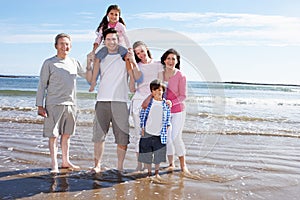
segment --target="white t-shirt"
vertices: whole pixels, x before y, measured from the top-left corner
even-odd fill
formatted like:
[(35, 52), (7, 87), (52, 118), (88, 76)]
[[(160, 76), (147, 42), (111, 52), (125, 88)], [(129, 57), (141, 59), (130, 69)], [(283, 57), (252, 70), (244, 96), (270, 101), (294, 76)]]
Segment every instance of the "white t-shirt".
[(159, 136), (162, 128), (162, 118), (163, 112), (162, 101), (157, 101), (153, 99), (153, 102), (149, 112), (147, 120), (145, 129), (147, 133), (148, 133), (152, 135)]
[(98, 91), (97, 96), (97, 101), (112, 101), (127, 102), (128, 100), (128, 91), (129, 93), (127, 78), (127, 72), (126, 68), (125, 61), (123, 61), (120, 55), (121, 54), (109, 54), (101, 61), (100, 66), (100, 79)]
[(153, 80), (158, 78), (158, 74), (163, 71), (163, 66), (160, 62), (156, 61), (152, 61), (152, 62), (148, 64), (144, 64), (140, 62), (138, 63), (138, 67), (139, 67), (143, 75), (143, 80), (142, 82), (137, 84), (137, 88), (135, 93), (132, 99), (134, 100), (136, 99), (140, 99), (144, 100), (150, 93), (150, 84)]

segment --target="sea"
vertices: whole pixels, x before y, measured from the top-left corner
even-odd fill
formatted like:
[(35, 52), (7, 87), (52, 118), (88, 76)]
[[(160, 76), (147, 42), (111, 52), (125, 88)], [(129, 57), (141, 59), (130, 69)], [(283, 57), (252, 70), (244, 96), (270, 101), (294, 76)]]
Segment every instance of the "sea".
[[(209, 134), (257, 135), (295, 137), (299, 137), (300, 123), (299, 113), (300, 105), (300, 86), (296, 85), (265, 84), (261, 84), (234, 82), (214, 82), (192, 81), (188, 83), (188, 97), (186, 101), (187, 115), (184, 130), (185, 132)], [(5, 122), (28, 123), (42, 123), (41, 117), (37, 116), (37, 109), (35, 105), (35, 97), (39, 79), (39, 76), (2, 76), (0, 79), (0, 121)], [(77, 87), (78, 124), (85, 126), (93, 124), (94, 109), (96, 94), (88, 92), (89, 86), (84, 78), (78, 78)], [(127, 105), (130, 106), (130, 101)]]
[[(156, 200), (167, 199), (244, 200), (271, 199), (275, 200), (290, 199), (294, 200), (299, 199), (300, 178), (300, 139), (300, 120), (299, 116), (300, 100), (300, 85), (263, 84), (227, 82), (188, 81), (188, 96), (186, 102), (186, 118), (182, 136), (186, 147), (186, 163), (194, 177), (186, 177), (180, 171), (178, 158), (175, 159), (175, 171), (169, 172), (164, 170), (169, 163), (161, 163), (160, 175), (166, 183), (156, 183), (146, 177), (147, 173), (135, 171), (136, 163), (135, 146), (129, 143), (124, 164), (125, 171), (122, 175), (115, 170), (117, 161), (116, 148), (111, 128), (107, 135), (104, 154), (102, 160), (102, 166), (105, 170), (99, 174), (91, 175), (90, 170), (94, 163), (92, 135), (96, 92), (88, 92), (89, 86), (85, 80), (80, 77), (77, 81), (77, 94), (78, 114), (76, 132), (71, 141), (70, 152), (70, 161), (81, 167), (80, 171), (68, 171), (61, 169), (59, 174), (53, 176), (49, 172), (50, 161), (48, 145), (48, 138), (42, 137), (43, 127), (43, 118), (37, 115), (35, 100), (39, 77), (33, 76), (1, 76), (0, 82), (0, 199), (147, 199)], [(58, 148), (58, 159), (61, 164), (61, 148)], [(134, 124), (130, 116), (131, 131)]]

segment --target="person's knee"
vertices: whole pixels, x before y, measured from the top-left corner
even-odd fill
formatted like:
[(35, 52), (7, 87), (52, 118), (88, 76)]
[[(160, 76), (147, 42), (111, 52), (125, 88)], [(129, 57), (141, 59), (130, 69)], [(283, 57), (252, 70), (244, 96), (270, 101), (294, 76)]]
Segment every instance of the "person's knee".
[(72, 136), (70, 134), (65, 133), (61, 136), (63, 137), (61, 138), (68, 139)]
[(118, 143), (118, 148), (122, 150), (127, 151), (127, 145), (119, 145)]

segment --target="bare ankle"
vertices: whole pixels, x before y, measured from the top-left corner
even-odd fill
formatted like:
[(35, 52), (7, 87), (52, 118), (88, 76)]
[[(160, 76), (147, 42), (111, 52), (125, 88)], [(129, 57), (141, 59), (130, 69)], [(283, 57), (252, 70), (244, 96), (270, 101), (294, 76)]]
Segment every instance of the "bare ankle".
[(169, 164), (169, 167), (174, 167), (175, 165), (176, 164), (173, 163)]

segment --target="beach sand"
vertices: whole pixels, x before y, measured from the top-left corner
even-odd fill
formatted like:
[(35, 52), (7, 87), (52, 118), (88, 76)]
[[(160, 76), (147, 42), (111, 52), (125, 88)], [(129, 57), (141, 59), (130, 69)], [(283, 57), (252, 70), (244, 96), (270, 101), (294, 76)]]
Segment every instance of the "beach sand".
[[(122, 175), (115, 170), (116, 164), (116, 147), (111, 131), (106, 143), (103, 165), (109, 169), (97, 175), (89, 173), (93, 163), (93, 145), (91, 141), (92, 127), (78, 126), (76, 135), (72, 138), (70, 152), (72, 163), (81, 166), (81, 171), (73, 171), (61, 170), (59, 174), (53, 175), (49, 173), (50, 160), (47, 145), (48, 139), (42, 137), (42, 124), (0, 122), (0, 199), (144, 199), (158, 200), (167, 199), (205, 199), (209, 200), (222, 199), (270, 199), (274, 200), (291, 199), (298, 199), (300, 184), (300, 142), (299, 138), (246, 135), (231, 135), (200, 133), (183, 133), (187, 151), (187, 163), (190, 171), (199, 178), (194, 179), (183, 176), (177, 167), (173, 173), (162, 170), (161, 177), (165, 179), (166, 183), (156, 183), (147, 178), (145, 173), (134, 173), (136, 162), (133, 146), (129, 145), (124, 166), (126, 170)], [(168, 163), (162, 163), (161, 167), (166, 167)]]

